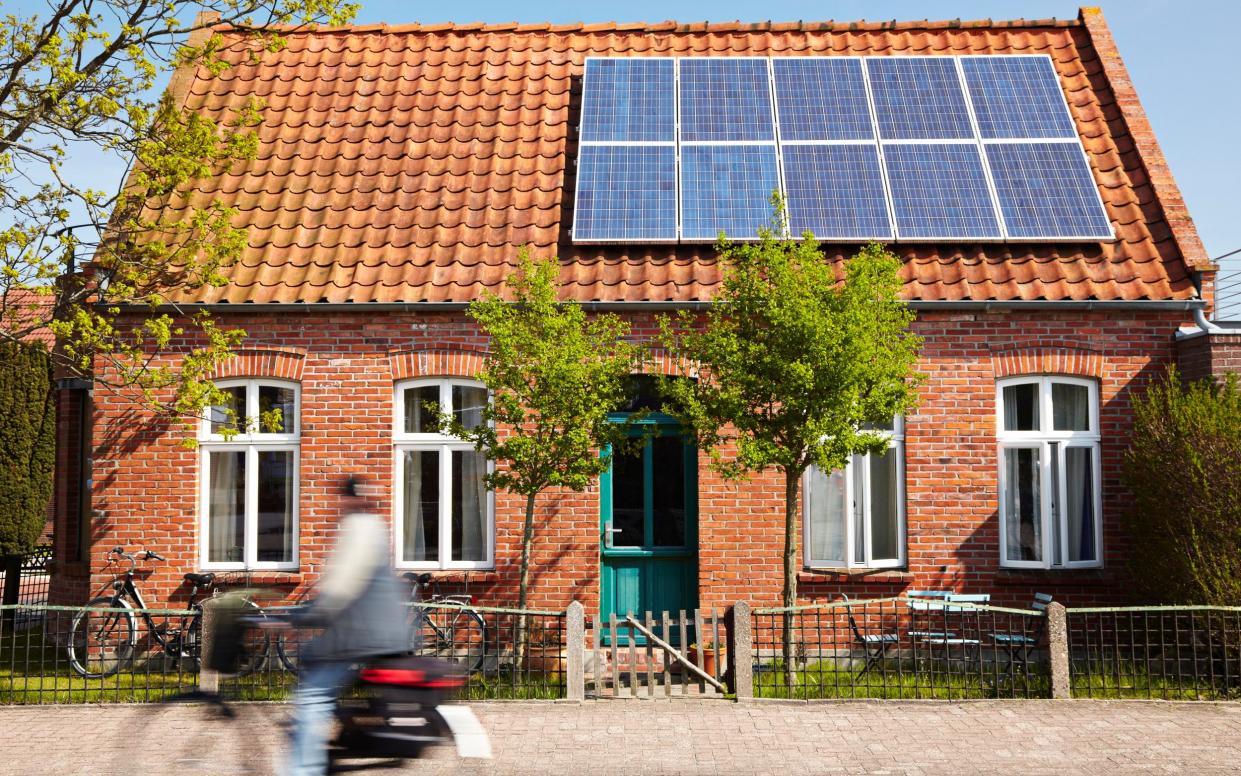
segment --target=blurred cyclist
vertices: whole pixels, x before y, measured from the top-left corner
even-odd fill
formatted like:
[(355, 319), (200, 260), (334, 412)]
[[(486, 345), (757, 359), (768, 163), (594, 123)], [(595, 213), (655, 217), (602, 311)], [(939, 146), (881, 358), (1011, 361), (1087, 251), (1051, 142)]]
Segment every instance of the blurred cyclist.
[(361, 495), (362, 480), (352, 476), (344, 482), (344, 507), (334, 548), (318, 582), (317, 595), (310, 605), (293, 616), (294, 625), (324, 630), (302, 649), (299, 683), (294, 702), (294, 724), (289, 759), (283, 772), (287, 776), (319, 776), (328, 772), (327, 739), (334, 720), (335, 705), (341, 690), (353, 681), (359, 663), (375, 657), (405, 653), (409, 648), (411, 635), (402, 591), (389, 561), (391, 551), (385, 522), (370, 510), (371, 504)]

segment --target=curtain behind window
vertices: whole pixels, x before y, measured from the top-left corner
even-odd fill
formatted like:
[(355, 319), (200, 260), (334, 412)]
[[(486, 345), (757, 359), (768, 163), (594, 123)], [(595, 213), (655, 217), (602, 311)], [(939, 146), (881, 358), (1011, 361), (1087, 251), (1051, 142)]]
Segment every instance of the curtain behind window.
[(1095, 502), (1093, 488), (1092, 448), (1070, 447), (1065, 450), (1066, 460), (1066, 490), (1069, 555), (1068, 561), (1097, 561), (1095, 545), (1096, 531), (1094, 524)]
[(242, 451), (221, 451), (208, 453), (209, 482), (208, 491), (208, 561), (213, 563), (226, 562), (240, 562), (244, 561), (245, 481), (245, 465), (246, 453)]
[(808, 495), (811, 506), (810, 523), (810, 557), (812, 561), (845, 564), (845, 521), (847, 513), (845, 473), (839, 469), (827, 474), (817, 467), (811, 467), (809, 476)]
[(477, 451), (453, 451), (453, 560), (480, 562), (487, 560), (486, 523), (486, 491), (483, 479), (486, 473), (486, 457)]

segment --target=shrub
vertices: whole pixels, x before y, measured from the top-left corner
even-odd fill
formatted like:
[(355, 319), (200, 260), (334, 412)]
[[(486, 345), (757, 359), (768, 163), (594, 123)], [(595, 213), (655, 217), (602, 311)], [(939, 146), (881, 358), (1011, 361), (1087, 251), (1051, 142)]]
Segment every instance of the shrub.
[(1241, 605), (1241, 387), (1235, 374), (1220, 382), (1205, 380), (1184, 385), (1174, 369), (1167, 376), (1134, 402), (1135, 420), (1132, 442), (1124, 460), (1124, 477), (1135, 498), (1129, 526), (1133, 542), (1134, 576), (1138, 593), (1149, 602)]
[(0, 557), (25, 553), (34, 547), (43, 529), (52, 492), (55, 455), (55, 409), (47, 351), (41, 346), (0, 341)]

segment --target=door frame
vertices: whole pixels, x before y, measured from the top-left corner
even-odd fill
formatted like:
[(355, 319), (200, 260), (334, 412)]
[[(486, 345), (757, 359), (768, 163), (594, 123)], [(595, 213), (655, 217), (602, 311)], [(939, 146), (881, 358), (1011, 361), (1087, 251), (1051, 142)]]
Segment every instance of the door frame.
[[(653, 521), (644, 519), (644, 543), (642, 547), (607, 548), (608, 537), (606, 529), (612, 518), (612, 467), (600, 475), (600, 492), (598, 534), (600, 579), (599, 600), (599, 615), (601, 621), (610, 614), (606, 611), (614, 597), (612, 576), (606, 559), (677, 557), (685, 557), (693, 567), (692, 582), (687, 579), (687, 600), (692, 602), (687, 611), (697, 608), (699, 588), (699, 538), (698, 449), (691, 436), (686, 434), (684, 426), (675, 418), (663, 413), (654, 412), (633, 423), (627, 434), (632, 437), (647, 436), (656, 437), (681, 435), (685, 481), (685, 543), (682, 547), (666, 548), (653, 547)], [(644, 503), (652, 504), (655, 476), (652, 455), (644, 455)], [(609, 420), (622, 423), (630, 416), (626, 413), (610, 413)], [(650, 577), (644, 575), (644, 584), (650, 584)], [(609, 450), (603, 450), (600, 455), (609, 455)]]

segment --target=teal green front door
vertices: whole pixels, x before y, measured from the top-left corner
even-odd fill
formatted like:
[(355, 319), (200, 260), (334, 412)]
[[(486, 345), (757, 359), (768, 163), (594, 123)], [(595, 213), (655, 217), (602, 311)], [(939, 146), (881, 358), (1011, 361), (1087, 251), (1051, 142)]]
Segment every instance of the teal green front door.
[(607, 623), (630, 612), (640, 616), (649, 611), (657, 617), (663, 612), (692, 611), (698, 604), (697, 507), (697, 449), (684, 437), (676, 423), (656, 421), (644, 424), (649, 434), (637, 451), (613, 456), (610, 469), (601, 477), (601, 548), (602, 568), (601, 615)]

